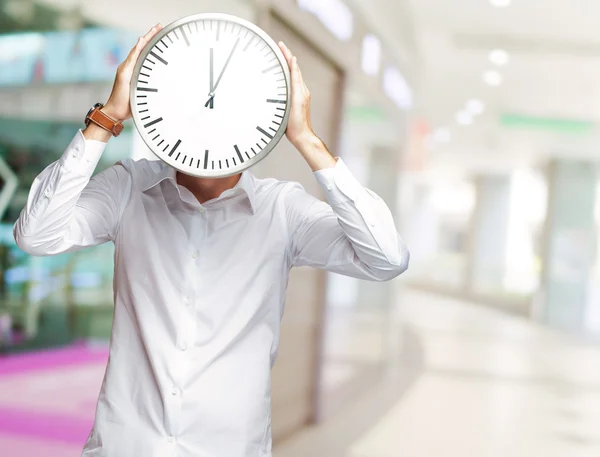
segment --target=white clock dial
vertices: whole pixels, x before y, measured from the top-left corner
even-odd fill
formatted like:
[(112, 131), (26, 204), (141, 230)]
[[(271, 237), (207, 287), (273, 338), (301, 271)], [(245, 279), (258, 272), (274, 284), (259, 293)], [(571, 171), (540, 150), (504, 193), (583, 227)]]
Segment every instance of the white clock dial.
[(142, 52), (136, 65), (131, 84), (130, 101), (134, 122), (144, 141), (159, 158), (186, 174), (204, 177), (222, 177), (235, 174), (255, 164), (269, 153), (285, 133), (290, 105), (290, 83), (289, 71), (285, 58), (276, 44), (266, 33), (254, 25), (238, 17), (222, 14), (200, 14), (181, 19), (167, 26), (154, 37)]

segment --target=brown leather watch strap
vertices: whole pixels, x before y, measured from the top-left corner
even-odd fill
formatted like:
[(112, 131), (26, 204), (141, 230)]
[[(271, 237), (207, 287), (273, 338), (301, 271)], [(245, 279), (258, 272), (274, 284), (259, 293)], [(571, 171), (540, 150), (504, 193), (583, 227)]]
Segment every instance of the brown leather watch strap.
[(88, 115), (86, 121), (86, 125), (90, 122), (94, 123), (106, 130), (110, 132), (116, 137), (121, 133), (123, 129), (123, 125), (121, 121), (118, 121), (109, 116), (105, 113), (100, 110), (102, 109), (96, 106)]

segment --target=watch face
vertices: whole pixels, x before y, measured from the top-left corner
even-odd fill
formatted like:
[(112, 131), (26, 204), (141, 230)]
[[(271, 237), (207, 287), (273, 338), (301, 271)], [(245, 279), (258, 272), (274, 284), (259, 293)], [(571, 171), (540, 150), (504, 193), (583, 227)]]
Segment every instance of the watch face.
[(266, 156), (284, 135), (290, 107), (289, 70), (283, 55), (274, 41), (255, 25), (234, 16), (219, 14), (201, 14), (180, 19), (161, 30), (143, 50), (135, 68), (131, 85), (130, 101), (134, 122), (144, 141), (159, 158), (186, 174), (204, 177), (222, 177), (236, 174), (253, 165)]

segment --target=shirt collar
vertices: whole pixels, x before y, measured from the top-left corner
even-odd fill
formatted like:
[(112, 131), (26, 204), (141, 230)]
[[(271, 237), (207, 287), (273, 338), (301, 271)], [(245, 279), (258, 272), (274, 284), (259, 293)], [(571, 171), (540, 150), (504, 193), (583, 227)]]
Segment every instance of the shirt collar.
[[(225, 196), (234, 193), (240, 188), (246, 196), (250, 205), (252, 211), (254, 214), (256, 206), (254, 180), (254, 175), (247, 169), (241, 173), (241, 176), (238, 182), (233, 188), (225, 190), (220, 196)], [(176, 179), (176, 169), (166, 163), (161, 161), (156, 161), (161, 163), (159, 170), (151, 174), (142, 188), (142, 192), (145, 192), (165, 180), (170, 180), (175, 185), (177, 184)]]

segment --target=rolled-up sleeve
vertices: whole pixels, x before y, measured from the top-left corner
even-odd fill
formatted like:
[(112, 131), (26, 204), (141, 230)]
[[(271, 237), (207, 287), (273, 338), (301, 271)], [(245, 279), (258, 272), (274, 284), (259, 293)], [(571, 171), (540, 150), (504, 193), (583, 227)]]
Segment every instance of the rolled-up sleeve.
[(123, 166), (116, 164), (92, 177), (94, 171), (107, 143), (86, 139), (80, 129), (59, 159), (46, 167), (33, 181), (26, 204), (13, 227), (13, 232), (17, 245), (23, 250), (33, 255), (51, 255), (67, 252), (113, 240), (129, 184), (130, 176)]
[(289, 249), (292, 266), (310, 266), (357, 278), (378, 281), (390, 280), (407, 270), (409, 261), (409, 252), (396, 228), (391, 211), (385, 203), (377, 194), (361, 185), (340, 157), (335, 166), (314, 172), (315, 177), (325, 193), (326, 203), (306, 192), (301, 185), (295, 183), (291, 185), (285, 200), (290, 238)]

